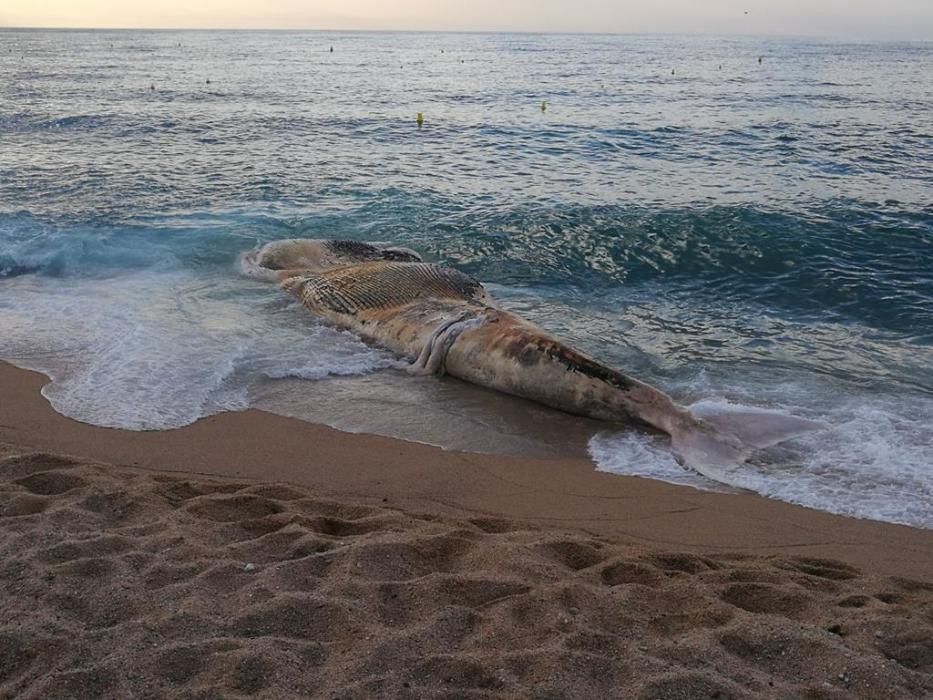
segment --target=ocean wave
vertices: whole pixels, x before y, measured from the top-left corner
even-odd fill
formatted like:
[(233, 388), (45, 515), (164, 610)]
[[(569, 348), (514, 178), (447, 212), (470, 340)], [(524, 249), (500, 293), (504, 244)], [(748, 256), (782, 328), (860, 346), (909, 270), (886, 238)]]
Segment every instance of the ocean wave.
[[(734, 301), (750, 300), (781, 313), (831, 321), (852, 321), (911, 336), (933, 327), (933, 271), (927, 262), (933, 257), (933, 210), (906, 210), (897, 203), (836, 202), (793, 213), (746, 207), (659, 209), (640, 206), (532, 207), (500, 210), (478, 208), (390, 191), (379, 197), (340, 208), (286, 220), (267, 216), (205, 213), (167, 219), (152, 217), (118, 226), (85, 225), (57, 226), (27, 214), (0, 215), (0, 276), (31, 270), (54, 276), (108, 274), (127, 269), (224, 266), (244, 247), (276, 238), (300, 236), (366, 238), (412, 244), (489, 282), (519, 286), (574, 287), (595, 295), (620, 286), (633, 289), (662, 282), (670, 295)], [(436, 218), (425, 231), (411, 229), (425, 211), (444, 212), (449, 215)]]
[(477, 222), (470, 212), (440, 226), (445, 237), (432, 243), (438, 253), (483, 278), (511, 284), (568, 285), (591, 289), (662, 282), (673, 292), (727, 299), (752, 299), (758, 304), (794, 313), (865, 322), (881, 329), (907, 332), (918, 327), (933, 328), (933, 273), (928, 263), (933, 255), (933, 212), (911, 211), (865, 203), (850, 202), (816, 208), (802, 215), (744, 207), (663, 210), (622, 206), (538, 208), (495, 214)]

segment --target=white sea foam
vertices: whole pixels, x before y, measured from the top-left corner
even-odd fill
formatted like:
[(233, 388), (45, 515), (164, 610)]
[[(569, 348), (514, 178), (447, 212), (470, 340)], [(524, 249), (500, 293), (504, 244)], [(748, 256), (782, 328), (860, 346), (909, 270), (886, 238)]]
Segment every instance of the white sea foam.
[(56, 410), (75, 419), (103, 426), (133, 429), (166, 429), (188, 424), (207, 414), (249, 407), (251, 386), (265, 378), (298, 377), (317, 379), (333, 375), (361, 374), (397, 364), (392, 356), (367, 346), (354, 336), (314, 323), (308, 314), (270, 288), (249, 287), (238, 293), (222, 275), (213, 277), (178, 271), (81, 280), (36, 277), (4, 282), (8, 290), (16, 284), (15, 303), (0, 304), (0, 357), (50, 375), (53, 379), (44, 392)]
[[(823, 395), (815, 407), (827, 424), (826, 430), (816, 431), (761, 453), (731, 475), (730, 484), (773, 498), (838, 514), (933, 528), (933, 431), (928, 421), (933, 412), (933, 399), (892, 395), (874, 395), (870, 398)], [(590, 441), (589, 449), (600, 470), (620, 474), (638, 475), (680, 484), (716, 488), (713, 484), (676, 463), (667, 440), (649, 438), (633, 431), (600, 433)], [(698, 413), (727, 410), (737, 404), (723, 400), (706, 400), (692, 406)], [(786, 387), (789, 396), (798, 396), (795, 387)]]

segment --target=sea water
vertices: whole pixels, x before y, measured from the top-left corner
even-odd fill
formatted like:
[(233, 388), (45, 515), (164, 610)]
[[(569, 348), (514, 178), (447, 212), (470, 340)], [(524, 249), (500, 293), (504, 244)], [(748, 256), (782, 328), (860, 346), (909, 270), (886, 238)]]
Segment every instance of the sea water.
[(152, 431), (186, 425), (206, 415), (253, 406), (354, 431), (375, 432), (458, 449), (550, 455), (590, 453), (599, 469), (709, 488), (717, 486), (677, 464), (663, 438), (570, 416), (452, 380), (408, 377), (402, 360), (318, 322), (276, 288), (237, 275), (236, 255), (263, 242), (286, 237), (337, 237), (409, 246), (481, 279), (501, 303), (610, 365), (662, 388), (700, 412), (754, 406), (824, 421), (828, 427), (759, 456), (733, 476), (735, 487), (837, 513), (933, 528), (933, 81), (933, 43), (848, 43), (776, 38), (486, 34), (0, 30), (0, 358), (51, 375), (44, 394), (60, 413), (97, 425)]

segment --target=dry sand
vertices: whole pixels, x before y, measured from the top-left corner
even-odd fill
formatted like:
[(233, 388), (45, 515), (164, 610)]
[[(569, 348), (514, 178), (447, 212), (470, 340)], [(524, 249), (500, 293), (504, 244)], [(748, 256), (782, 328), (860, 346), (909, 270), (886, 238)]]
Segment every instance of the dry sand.
[(490, 698), (701, 698), (705, 697), (924, 698), (933, 695), (933, 532), (840, 518), (751, 496), (702, 493), (649, 481), (598, 474), (583, 460), (537, 460), (464, 455), (368, 436), (354, 436), (253, 411), (208, 419), (183, 430), (140, 434), (83, 425), (56, 415), (37, 393), (45, 378), (0, 364), (0, 697), (53, 698), (152, 697)]

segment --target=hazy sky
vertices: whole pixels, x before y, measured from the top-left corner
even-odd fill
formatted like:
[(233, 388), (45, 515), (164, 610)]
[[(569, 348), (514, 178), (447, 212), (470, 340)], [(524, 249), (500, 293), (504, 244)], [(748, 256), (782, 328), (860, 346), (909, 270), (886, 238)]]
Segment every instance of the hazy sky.
[(894, 38), (933, 40), (933, 0), (647, 0), (457, 0), (453, 2), (425, 0), (0, 0), (0, 26), (245, 28), (372, 29), (499, 30), (778, 34), (814, 34), (843, 37)]

